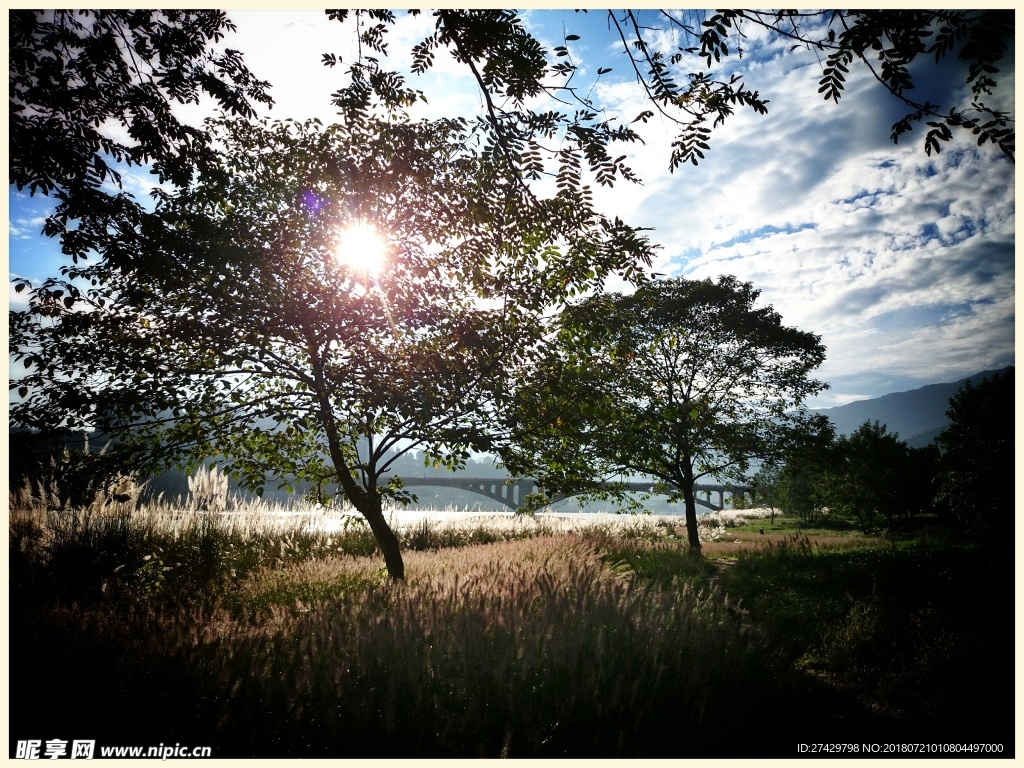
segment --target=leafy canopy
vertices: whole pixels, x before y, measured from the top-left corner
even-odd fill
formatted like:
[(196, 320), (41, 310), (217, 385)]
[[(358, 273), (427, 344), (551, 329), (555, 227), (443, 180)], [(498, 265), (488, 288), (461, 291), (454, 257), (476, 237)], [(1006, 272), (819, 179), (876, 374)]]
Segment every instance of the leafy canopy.
[[(597, 82), (618, 66), (615, 59), (597, 68), (595, 81), (581, 83), (585, 72), (574, 58), (573, 46), (582, 36), (566, 31), (562, 45), (546, 50), (517, 11), (450, 8), (433, 12), (435, 31), (411, 47), (413, 73), (428, 72), (442, 48), (472, 72), (485, 106), (476, 123), (486, 156), (499, 160), (518, 183), (551, 178), (562, 188), (586, 192), (579, 171), (584, 168), (602, 186), (619, 180), (640, 181), (614, 146), (642, 141), (642, 126), (656, 115), (678, 129), (669, 158), (670, 169), (705, 157), (713, 130), (741, 108), (766, 113), (770, 101), (735, 75), (719, 74), (716, 67), (731, 57), (742, 57), (748, 34), (764, 33), (816, 52), (823, 68), (818, 90), (824, 99), (839, 101), (853, 67), (863, 67), (910, 112), (891, 127), (894, 142), (924, 122), (926, 152), (937, 151), (958, 129), (997, 146), (1012, 161), (1014, 149), (1013, 115), (984, 101), (998, 95), (999, 78), (1014, 32), (1013, 10), (946, 10), (606, 11), (608, 24), (619, 36), (627, 67), (644, 90), (649, 107), (636, 115), (611, 114), (598, 98)], [(272, 104), (268, 84), (252, 75), (237, 50), (216, 48), (235, 27), (223, 11), (101, 9), (97, 10), (12, 10), (9, 15), (10, 182), (18, 188), (55, 197), (57, 205), (43, 232), (59, 239), (71, 261), (99, 258), (133, 269), (149, 224), (145, 208), (120, 186), (119, 164), (149, 166), (159, 181), (181, 188), (207, 169), (212, 157), (208, 133), (179, 120), (172, 107), (210, 97), (229, 115), (252, 117), (254, 103)], [(328, 11), (329, 18), (358, 25), (359, 56), (333, 100), (346, 119), (360, 121), (381, 105), (388, 115), (400, 114), (426, 95), (410, 87), (402, 75), (387, 66), (388, 33), (398, 18), (391, 10)], [(971, 103), (935, 104), (914, 101), (915, 77), (926, 60), (938, 65), (948, 58), (958, 61)], [(76, 299), (78, 288), (71, 281), (60, 287), (68, 300)], [(326, 52), (323, 63), (336, 67), (340, 58)]]
[(98, 255), (119, 264), (131, 257), (147, 212), (122, 187), (117, 165), (148, 166), (159, 182), (183, 186), (214, 160), (206, 131), (181, 121), (174, 111), (175, 104), (197, 103), (201, 97), (212, 97), (225, 113), (246, 117), (254, 116), (253, 102), (271, 104), (269, 84), (256, 78), (244, 64), (240, 51), (216, 48), (235, 26), (222, 11), (100, 9), (96, 10), (9, 10), (9, 180), (16, 188), (53, 197), (58, 204), (44, 226), (45, 235), (60, 238), (64, 252), (75, 262)]
[(825, 350), (816, 335), (784, 326), (772, 307), (756, 307), (759, 291), (729, 276), (716, 280), (662, 279), (643, 285), (632, 295), (604, 294), (591, 297), (562, 312), (560, 333), (517, 396), (515, 439), (505, 458), (510, 469), (521, 474), (537, 473), (546, 491), (601, 493), (596, 483), (638, 473), (658, 479), (674, 497), (686, 499), (688, 517), (693, 513), (693, 483), (709, 475), (720, 480), (745, 477), (750, 459), (780, 457), (806, 433), (811, 421), (798, 410), (803, 400), (827, 387), (809, 375), (824, 359)]
[[(219, 121), (210, 128), (225, 147), (220, 167), (180, 194), (161, 193), (156, 215), (162, 229), (147, 241), (146, 261), (163, 265), (158, 273), (125, 273), (101, 263), (76, 270), (76, 276), (97, 281), (71, 310), (57, 291), (33, 290), (31, 310), (13, 315), (15, 355), (35, 371), (20, 384), (36, 396), (15, 408), (14, 418), (36, 427), (75, 427), (127, 419), (137, 400), (150, 420), (177, 408), (192, 425), (202, 412), (212, 425), (222, 416), (231, 429), (277, 414), (276, 399), (308, 400), (296, 413), (309, 414), (318, 365), (334, 393), (356, 392), (342, 409), (350, 412), (359, 401), (371, 412), (394, 408), (396, 425), (431, 414), (438, 424), (465, 406), (444, 400), (458, 391), (472, 402), (474, 389), (468, 381), (452, 381), (446, 396), (442, 376), (460, 374), (449, 355), (464, 348), (528, 355), (541, 314), (568, 291), (593, 290), (611, 271), (629, 271), (650, 258), (647, 242), (626, 226), (599, 215), (583, 201), (562, 193), (529, 207), (501, 173), (466, 150), (469, 129), (460, 121), (334, 125)], [(353, 223), (372, 224), (388, 244), (388, 264), (378, 277), (370, 277), (334, 257), (343, 229)], [(216, 447), (187, 431), (171, 442), (195, 455)], [(378, 431), (388, 427), (380, 413), (372, 419)], [(291, 425), (302, 432), (303, 417)], [(61, 408), (49, 407), (59, 395)]]
[[(677, 130), (669, 158), (670, 170), (688, 162), (696, 165), (710, 148), (711, 134), (740, 108), (767, 115), (769, 100), (726, 66), (729, 57), (742, 57), (751, 37), (762, 35), (816, 52), (822, 71), (818, 91), (824, 100), (840, 101), (853, 68), (862, 67), (883, 88), (910, 111), (890, 129), (894, 143), (922, 122), (928, 127), (924, 142), (926, 153), (937, 152), (956, 130), (969, 131), (981, 145), (991, 141), (1012, 162), (1014, 155), (1013, 115), (982, 101), (997, 93), (999, 75), (1014, 36), (1013, 10), (722, 10), (606, 10), (607, 25), (618, 34), (622, 56), (599, 63), (594, 81), (579, 82), (587, 72), (573, 55), (574, 44), (590, 42), (566, 29), (562, 43), (547, 51), (515, 10), (450, 9), (434, 11), (435, 31), (412, 47), (413, 73), (429, 71), (441, 49), (470, 70), (485, 103), (478, 127), (489, 135), (495, 149), (513, 164), (522, 160), (522, 175), (532, 179), (558, 174), (554, 167), (570, 155), (585, 163), (601, 185), (612, 185), (616, 179), (638, 180), (622, 153), (616, 158), (610, 148), (617, 142), (640, 142), (642, 125), (658, 115), (659, 131), (666, 122)], [(363, 95), (406, 104), (427, 96), (409, 87), (401, 75), (384, 67), (388, 51), (387, 33), (398, 19), (393, 11), (327, 11), (331, 19), (361, 23), (360, 42), (375, 56), (362, 58), (349, 71), (363, 86)], [(972, 95), (969, 103), (934, 104), (914, 98), (915, 73), (921, 72), (922, 60), (934, 60), (935, 66), (953, 57), (966, 65), (963, 85)], [(595, 85), (622, 60), (643, 91), (648, 107), (635, 115), (609, 114)], [(328, 52), (324, 63), (334, 67), (340, 60)]]

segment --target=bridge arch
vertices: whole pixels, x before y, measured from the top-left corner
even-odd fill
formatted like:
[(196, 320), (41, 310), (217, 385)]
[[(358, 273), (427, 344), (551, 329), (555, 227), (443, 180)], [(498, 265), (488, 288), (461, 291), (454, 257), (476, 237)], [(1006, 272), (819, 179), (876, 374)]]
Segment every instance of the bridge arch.
[(413, 478), (402, 477), (404, 487), (441, 487), (462, 490), (481, 495), (499, 502), (515, 511), (525, 501), (525, 493), (521, 492), (520, 483), (507, 484), (502, 478), (482, 478), (478, 477), (462, 478)]
[[(412, 478), (402, 478), (405, 487), (423, 487), (428, 486), (453, 488), (479, 494), (496, 501), (516, 511), (523, 505), (528, 495), (539, 492), (539, 484), (535, 479), (529, 478), (511, 482), (496, 478), (467, 477), (461, 478)], [(694, 486), (696, 503), (712, 511), (720, 511), (724, 508), (726, 492), (733, 496), (743, 496), (751, 491), (750, 487), (712, 484), (699, 484)], [(624, 490), (636, 493), (661, 494), (651, 482), (634, 482), (624, 484)], [(553, 503), (579, 494), (556, 494), (549, 499)], [(717, 495), (717, 506), (712, 500), (713, 493)]]

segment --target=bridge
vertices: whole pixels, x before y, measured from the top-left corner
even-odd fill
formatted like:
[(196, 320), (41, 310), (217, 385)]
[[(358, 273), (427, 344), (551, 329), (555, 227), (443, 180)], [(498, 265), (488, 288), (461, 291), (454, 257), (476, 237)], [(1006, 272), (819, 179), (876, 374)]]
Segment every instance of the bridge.
[[(497, 478), (464, 477), (460, 478), (430, 478), (402, 477), (405, 487), (428, 486), (454, 488), (482, 495), (497, 501), (517, 511), (524, 503), (528, 495), (541, 492), (538, 480), (530, 478), (514, 481), (507, 481)], [(742, 486), (711, 484), (698, 484), (694, 486), (696, 503), (714, 511), (721, 511), (724, 507), (725, 494), (732, 496), (744, 496), (752, 491), (750, 487)], [(602, 483), (603, 487), (615, 486), (629, 492), (667, 495), (665, 490), (661, 490), (651, 481), (616, 484)], [(551, 504), (577, 494), (556, 494), (550, 498)], [(717, 505), (712, 502), (712, 494), (717, 494)]]

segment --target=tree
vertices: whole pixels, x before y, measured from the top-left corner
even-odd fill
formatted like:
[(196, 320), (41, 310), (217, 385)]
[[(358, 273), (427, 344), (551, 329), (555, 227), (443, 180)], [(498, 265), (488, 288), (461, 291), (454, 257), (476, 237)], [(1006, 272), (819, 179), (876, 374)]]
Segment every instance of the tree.
[[(734, 54), (742, 59), (751, 32), (793, 42), (791, 47), (815, 50), (823, 70), (818, 90), (824, 100), (840, 101), (851, 67), (863, 67), (889, 93), (910, 111), (890, 128), (894, 143), (923, 121), (928, 127), (924, 142), (926, 153), (936, 152), (958, 130), (970, 132), (980, 143), (991, 142), (1012, 162), (1014, 155), (1013, 115), (988, 106), (981, 100), (996, 92), (1001, 63), (1012, 48), (1014, 21), (1013, 10), (709, 10), (606, 10), (608, 27), (618, 34), (627, 68), (642, 88), (650, 107), (637, 115), (609, 115), (594, 95), (594, 83), (573, 83), (585, 70), (575, 63), (571, 49), (582, 36), (565, 31), (563, 43), (548, 52), (527, 29), (518, 13), (510, 10), (445, 10), (434, 11), (435, 31), (412, 48), (413, 72), (424, 72), (433, 65), (438, 50), (445, 49), (472, 72), (486, 106), (479, 124), (510, 157), (526, 155), (525, 175), (542, 174), (545, 158), (571, 154), (586, 161), (600, 183), (611, 185), (617, 177), (635, 179), (623, 156), (614, 159), (608, 148), (615, 142), (640, 140), (637, 126), (659, 115), (658, 127), (670, 122), (678, 129), (669, 160), (670, 169), (705, 158), (713, 130), (742, 107), (767, 115), (769, 101), (735, 74), (715, 72), (715, 67)], [(934, 59), (935, 66), (952, 57), (966, 65), (963, 85), (970, 89), (971, 103), (935, 104), (914, 100), (914, 77), (924, 59)], [(397, 19), (392, 11), (356, 11), (361, 43), (381, 57), (387, 57), (387, 32)], [(353, 78), (363, 73), (368, 87), (392, 95), (401, 76), (384, 70), (378, 58), (355, 64)], [(331, 17), (345, 23), (353, 17), (350, 11), (327, 11)], [(596, 79), (613, 71), (613, 66), (598, 66)], [(559, 149), (543, 148), (556, 135)], [(332, 67), (339, 60), (327, 53), (324, 62)], [(423, 95), (409, 89), (411, 99)]]
[[(234, 26), (223, 11), (147, 10), (104, 9), (100, 10), (9, 10), (9, 181), (18, 188), (53, 197), (58, 205), (45, 223), (44, 234), (61, 239), (62, 249), (74, 262), (99, 256), (124, 267), (138, 250), (133, 244), (143, 235), (147, 216), (144, 207), (122, 188), (118, 164), (150, 168), (160, 182), (184, 187), (215, 158), (205, 130), (186, 124), (175, 115), (174, 105), (198, 102), (201, 96), (212, 97), (225, 112), (249, 118), (254, 114), (252, 102), (272, 104), (267, 83), (259, 80), (246, 68), (238, 51), (213, 49)], [(63, 287), (67, 296), (75, 297), (77, 288), (69, 284)]]
[(780, 488), (782, 480), (783, 466), (779, 463), (770, 461), (761, 465), (750, 481), (752, 488), (752, 506), (768, 505), (771, 511), (771, 525), (774, 525), (777, 506), (781, 503)]
[(908, 461), (907, 476), (904, 481), (904, 497), (902, 511), (908, 519), (917, 514), (935, 512), (935, 500), (938, 489), (938, 481), (941, 453), (937, 445), (933, 444), (917, 448), (908, 446)]
[(936, 439), (943, 452), (940, 464), (938, 500), (962, 525), (973, 526), (999, 525), (1011, 520), (1014, 508), (1014, 446), (1014, 370), (1011, 366), (973, 386), (969, 380), (951, 399), (947, 414), (951, 423)]
[[(416, 123), (391, 115), (385, 123), (367, 116), (322, 129), (317, 123), (213, 121), (207, 129), (223, 148), (219, 162), (185, 190), (161, 193), (139, 258), (164, 269), (127, 271), (102, 262), (78, 273), (99, 283), (69, 306), (54, 292), (32, 291), (30, 310), (12, 315), (12, 351), (31, 371), (18, 385), (25, 400), (12, 406), (13, 421), (44, 432), (95, 426), (118, 437), (118, 448), (132, 466), (157, 468), (173, 461), (195, 464), (211, 456), (246, 485), (260, 489), (267, 474), (335, 486), (369, 522), (393, 579), (405, 574), (398, 542), (383, 513), (384, 499), (407, 499), (398, 477), (383, 478), (400, 456), (417, 449), (442, 465), (459, 466), (474, 449), (487, 450), (494, 439), (487, 423), (505, 396), (506, 378), (531, 354), (546, 313), (569, 290), (594, 291), (609, 274), (627, 272), (650, 259), (647, 242), (625, 224), (599, 216), (571, 187), (528, 204), (503, 165), (494, 166), (473, 150), (471, 130), (463, 120)], [(379, 272), (365, 261), (373, 240), (347, 240), (355, 231), (374, 232), (388, 253)]]
[(780, 504), (787, 514), (796, 515), (802, 522), (815, 522), (822, 510), (820, 494), (821, 486), (820, 480), (821, 474), (813, 464), (787, 462), (783, 469), (778, 490)]
[(822, 494), (831, 516), (855, 519), (864, 533), (875, 531), (883, 517), (885, 527), (891, 528), (894, 520), (906, 506), (910, 467), (908, 447), (895, 433), (889, 433), (883, 424), (876, 421), (863, 423), (852, 435), (838, 437), (834, 450), (834, 459), (822, 478)]
[(834, 520), (855, 520), (866, 533), (883, 525), (891, 528), (898, 517), (909, 518), (915, 513), (930, 511), (936, 452), (933, 446), (921, 449), (910, 448), (878, 421), (864, 423), (850, 436), (837, 436), (831, 423), (823, 424), (820, 432), (788, 455), (781, 469), (775, 489), (779, 502), (787, 512), (798, 515), (802, 521), (817, 522), (823, 514)]
[(503, 457), (509, 469), (518, 474), (537, 473), (545, 491), (602, 493), (599, 483), (626, 474), (647, 474), (671, 489), (671, 498), (684, 500), (690, 551), (700, 553), (693, 485), (704, 477), (743, 479), (750, 460), (779, 458), (805, 436), (816, 421), (798, 410), (805, 398), (826, 388), (808, 375), (823, 361), (825, 351), (816, 335), (785, 326), (772, 307), (754, 307), (760, 292), (731, 276), (717, 280), (663, 279), (642, 286), (632, 295), (604, 294), (589, 298), (562, 312), (559, 337), (518, 394), (513, 414), (514, 438)]

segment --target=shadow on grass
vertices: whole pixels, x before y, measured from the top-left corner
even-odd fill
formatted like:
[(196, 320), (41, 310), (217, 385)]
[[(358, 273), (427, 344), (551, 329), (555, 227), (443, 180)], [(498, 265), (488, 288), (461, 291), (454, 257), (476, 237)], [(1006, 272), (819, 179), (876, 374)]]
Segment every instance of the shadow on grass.
[(998, 673), (1012, 666), (1014, 643), (1013, 552), (981, 546), (899, 546), (843, 551), (816, 549), (807, 538), (794, 537), (787, 543), (758, 554), (741, 554), (734, 566), (723, 571), (721, 585), (750, 612), (751, 619), (771, 637), (779, 638), (801, 667), (868, 711), (880, 714), (889, 730), (904, 731), (910, 740), (926, 734), (947, 737), (956, 731), (975, 741), (987, 734), (1005, 739), (1013, 733), (1014, 694), (1012, 676)]

